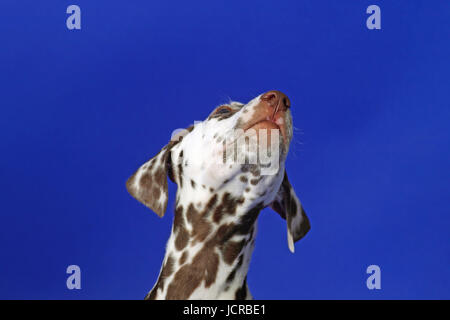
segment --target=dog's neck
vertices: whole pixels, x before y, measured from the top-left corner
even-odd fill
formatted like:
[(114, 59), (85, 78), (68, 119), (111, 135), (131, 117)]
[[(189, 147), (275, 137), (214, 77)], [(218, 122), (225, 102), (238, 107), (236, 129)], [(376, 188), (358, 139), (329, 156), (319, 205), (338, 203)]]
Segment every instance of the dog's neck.
[[(249, 265), (254, 246), (257, 226), (257, 218), (263, 204), (251, 204), (243, 197), (235, 197), (225, 191), (217, 192), (210, 188), (203, 186), (198, 186), (197, 194), (178, 192), (173, 226), (158, 280), (145, 299), (251, 299), (246, 280)], [(194, 201), (200, 199), (204, 201)]]

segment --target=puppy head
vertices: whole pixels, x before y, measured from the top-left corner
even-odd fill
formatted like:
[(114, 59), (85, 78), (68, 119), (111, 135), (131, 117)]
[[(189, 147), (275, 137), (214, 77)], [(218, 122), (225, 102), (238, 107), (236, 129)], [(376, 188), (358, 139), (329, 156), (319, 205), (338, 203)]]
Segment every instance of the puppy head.
[(242, 206), (240, 212), (245, 212), (256, 206), (262, 207), (271, 206), (283, 218), (287, 220), (289, 248), (293, 251), (293, 243), (303, 237), (309, 229), (309, 223), (301, 204), (288, 180), (285, 170), (285, 162), (292, 136), (292, 120), (289, 98), (279, 91), (270, 91), (255, 98), (246, 104), (231, 102), (215, 108), (208, 118), (174, 135), (169, 143), (154, 157), (142, 165), (127, 182), (127, 188), (131, 195), (162, 217), (166, 210), (168, 198), (167, 176), (178, 185), (178, 196), (188, 198), (193, 202), (204, 201), (213, 193), (223, 197), (227, 197), (226, 201), (235, 201), (237, 206)]

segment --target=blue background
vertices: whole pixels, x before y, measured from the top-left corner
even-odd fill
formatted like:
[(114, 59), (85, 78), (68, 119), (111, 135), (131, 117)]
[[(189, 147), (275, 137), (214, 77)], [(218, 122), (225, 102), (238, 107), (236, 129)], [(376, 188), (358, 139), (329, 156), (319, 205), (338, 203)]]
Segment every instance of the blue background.
[[(124, 183), (136, 168), (159, 151), (175, 128), (183, 128), (206, 117), (214, 106), (231, 99), (245, 102), (266, 90), (279, 89), (290, 97), (296, 132), (287, 163), (288, 174), (311, 220), (312, 229), (305, 239), (297, 243), (294, 256), (287, 249), (285, 223), (268, 208), (261, 213), (257, 240), (248, 280), (252, 294), (258, 299), (450, 299), (449, 183), (450, 137), (450, 1), (147, 1), (32, 1), (2, 0), (0, 6), (0, 151), (0, 214), (0, 299), (142, 299), (156, 281), (173, 217), (175, 185), (171, 185), (168, 212), (162, 220), (128, 195)], [(82, 31), (69, 31), (66, 27), (66, 7), (72, 3), (82, 7)], [(72, 263), (82, 267), (82, 290), (66, 289), (66, 267)], [(382, 30), (366, 29), (366, 8), (373, 3), (381, 6)], [(366, 268), (373, 263), (381, 267), (381, 290), (366, 289)]]

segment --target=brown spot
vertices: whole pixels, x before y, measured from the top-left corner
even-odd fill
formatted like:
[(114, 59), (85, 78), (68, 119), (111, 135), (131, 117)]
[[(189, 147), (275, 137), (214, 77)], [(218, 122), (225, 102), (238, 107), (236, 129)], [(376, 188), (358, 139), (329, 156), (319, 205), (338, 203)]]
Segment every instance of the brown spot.
[(155, 161), (155, 159), (152, 159), (149, 164), (148, 168), (148, 172), (151, 172), (153, 168)]
[(161, 194), (160, 188), (155, 186), (154, 188), (153, 186), (152, 192), (152, 196), (155, 201), (160, 198), (160, 194)]
[(189, 235), (186, 229), (185, 224), (183, 213), (183, 206), (179, 206), (175, 208), (175, 213), (173, 227), (173, 232), (176, 233), (175, 244), (175, 248), (180, 251), (181, 250), (188, 244), (189, 239)]
[(205, 219), (202, 218), (198, 223), (194, 225), (193, 231), (192, 231), (195, 236), (194, 239), (194, 243), (197, 241), (201, 242), (204, 241), (211, 231), (212, 228), (210, 223)]
[(166, 178), (165, 176), (166, 174), (165, 170), (163, 168), (159, 168), (155, 173), (154, 176), (155, 182), (161, 185)]
[(205, 208), (204, 214), (205, 216), (208, 212), (208, 211), (212, 210), (212, 209), (215, 205), (217, 201), (217, 194), (213, 194), (215, 195), (211, 198), (210, 199), (207, 204)]
[(197, 219), (196, 216), (198, 215), (198, 211), (196, 210), (192, 204), (191, 203), (188, 207), (186, 215), (188, 222), (192, 224), (194, 223), (195, 219)]
[(173, 226), (173, 231), (175, 232), (179, 231), (177, 230), (184, 225), (183, 212), (183, 207), (184, 206), (180, 205), (175, 208), (175, 212)]
[(250, 210), (240, 219), (240, 223), (236, 226), (236, 231), (238, 234), (245, 235), (249, 234), (250, 229), (252, 228), (257, 218), (259, 213), (262, 209), (263, 208), (263, 204), (262, 203), (258, 203), (255, 207)]
[(232, 215), (234, 215), (236, 211), (237, 204), (243, 202), (243, 198), (236, 199), (232, 197), (230, 193), (227, 192), (223, 195), (221, 204), (217, 206), (214, 212), (213, 219), (215, 223), (219, 223), (222, 218), (225, 214)]
[[(195, 244), (198, 241), (203, 242), (211, 231), (211, 225), (208, 221), (204, 216), (207, 211), (206, 207), (203, 213), (201, 213), (192, 206), (194, 205), (190, 204), (187, 210), (187, 217), (188, 221), (192, 224), (193, 228), (192, 229), (191, 235)], [(211, 203), (215, 202), (214, 196), (205, 207), (211, 206)]]
[(227, 283), (229, 283), (233, 281), (236, 274), (238, 270), (239, 270), (243, 263), (243, 257), (242, 253), (239, 257), (238, 261), (232, 271), (228, 276), (226, 280)]
[[(208, 264), (207, 265), (206, 269), (205, 282), (205, 287), (207, 288), (209, 287), (215, 282), (218, 269), (219, 261), (219, 256), (215, 253), (211, 254), (208, 254), (208, 256), (204, 258), (204, 263)], [(199, 261), (201, 261), (200, 258)]]
[(167, 259), (162, 271), (161, 272), (160, 278), (164, 278), (165, 279), (169, 277), (173, 273), (174, 269), (174, 260), (172, 256), (170, 254), (169, 257)]
[(241, 176), (240, 179), (240, 181), (244, 182), (242, 183), (247, 183), (248, 181), (247, 177), (245, 176)]
[(228, 265), (232, 265), (232, 264), (241, 251), (244, 246), (246, 241), (244, 240), (238, 242), (236, 241), (230, 241), (226, 243), (222, 249), (222, 252), (224, 260)]
[(250, 173), (251, 171), (252, 175), (256, 176), (260, 176), (261, 171), (260, 170), (258, 166), (255, 165), (250, 168)]
[(245, 192), (249, 192), (250, 190), (250, 188), (245, 188)]
[(215, 236), (217, 241), (219, 244), (223, 244), (229, 240), (234, 234), (235, 223), (231, 223), (229, 224), (221, 225), (216, 232)]
[(189, 240), (189, 235), (185, 227), (183, 226), (179, 228), (175, 241), (175, 248), (180, 251), (184, 249), (186, 246)]
[(235, 294), (235, 299), (238, 300), (245, 300), (246, 296), (246, 288), (247, 290), (246, 278), (245, 278), (243, 283), (241, 287), (241, 288), (238, 289)]
[(179, 261), (179, 264), (182, 265), (185, 263), (187, 259), (189, 254), (188, 255), (188, 251), (184, 251)]
[(145, 189), (149, 189), (151, 186), (152, 180), (150, 174), (146, 173), (142, 175), (140, 180), (139, 183), (141, 188)]
[(262, 178), (261, 177), (259, 178), (250, 180), (250, 183), (253, 185), (257, 185)]
[(183, 171), (181, 163), (179, 163), (178, 166), (178, 175), (179, 183), (179, 187), (182, 188), (183, 184), (182, 171), (183, 173)]
[(221, 205), (217, 206), (214, 212), (213, 216), (213, 220), (216, 224), (217, 223), (221, 220), (224, 209), (224, 208), (223, 204), (219, 204)]
[(196, 185), (195, 181), (193, 181), (192, 179), (190, 180), (192, 188), (194, 188), (195, 190)]
[(233, 112), (228, 112), (230, 113), (222, 114), (221, 114), (217, 117), (218, 121), (220, 121), (226, 119), (230, 117), (235, 113)]
[(236, 269), (234, 268), (230, 274), (228, 276), (226, 280), (227, 283), (229, 283), (233, 281), (236, 273)]

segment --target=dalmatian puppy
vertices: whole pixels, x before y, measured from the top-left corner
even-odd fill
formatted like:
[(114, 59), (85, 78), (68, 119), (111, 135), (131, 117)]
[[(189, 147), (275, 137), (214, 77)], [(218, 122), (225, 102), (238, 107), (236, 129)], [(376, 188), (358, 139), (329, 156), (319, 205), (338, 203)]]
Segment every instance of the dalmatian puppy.
[(174, 136), (159, 153), (141, 166), (128, 180), (126, 185), (130, 194), (161, 217), (165, 214), (168, 201), (168, 177), (178, 185), (172, 231), (166, 247), (166, 252), (158, 279), (145, 299), (252, 299), (246, 280), (250, 261), (254, 246), (259, 212), (266, 207), (270, 207), (287, 221), (287, 240), (289, 249), (294, 253), (294, 243), (303, 237), (310, 230), (310, 224), (301, 204), (290, 183), (285, 168), (285, 162), (293, 132), (290, 99), (280, 91), (268, 91), (245, 104), (233, 102), (216, 107), (206, 120), (199, 122)]

